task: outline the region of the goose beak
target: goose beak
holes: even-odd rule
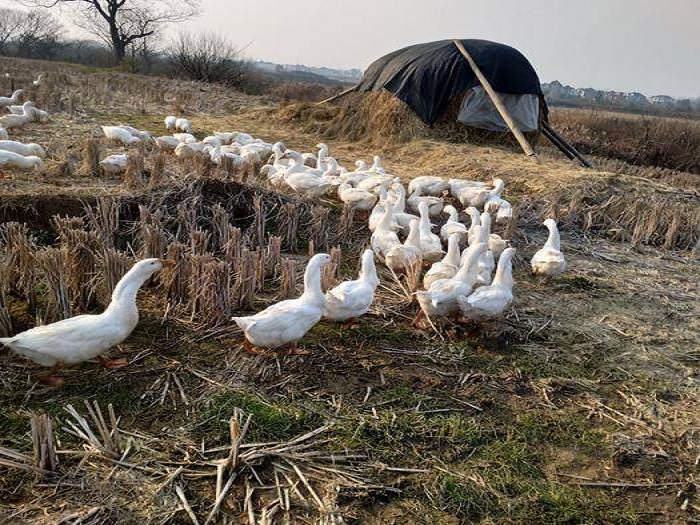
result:
[[[160,262],[164,268],[172,268],[176,266],[176,261],[169,259],[159,259]]]

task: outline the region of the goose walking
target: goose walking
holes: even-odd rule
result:
[[[28,358],[39,365],[52,368],[51,372],[40,380],[51,385],[60,385],[64,380],[54,375],[62,366],[80,363],[97,357],[125,340],[138,324],[139,314],[136,302],[136,296],[141,286],[156,272],[167,266],[173,266],[173,261],[158,259],[145,259],[138,262],[123,276],[114,289],[109,306],[100,315],[81,315],[43,326],[36,327],[11,337],[0,338],[0,343],[16,353]],[[112,360],[100,359],[106,367],[117,367],[127,364],[124,360]]]
[[[361,270],[357,280],[346,281],[333,288],[326,293],[326,301],[324,317],[336,321],[345,322],[363,315],[368,311],[374,300],[374,294],[379,282],[374,261],[374,253],[370,248],[363,252],[361,259]]]
[[[9,151],[0,150],[0,168],[11,167],[23,169],[27,170],[35,168],[38,169],[42,167],[43,163],[42,159],[37,156],[25,156]]]
[[[0,96],[0,107],[4,107],[16,104],[18,103],[19,99],[24,90],[20,89],[13,92],[11,96],[9,97]]]
[[[244,348],[251,353],[257,353],[255,348],[275,348],[288,344],[292,344],[292,352],[296,352],[296,344],[322,317],[325,307],[326,300],[321,288],[320,275],[322,267],[330,262],[330,256],[321,252],[312,257],[307,265],[304,276],[304,293],[296,299],[279,302],[252,316],[242,317],[233,317],[232,320],[244,331],[245,337]]]
[[[460,250],[459,245],[461,237],[457,232],[448,239],[448,250],[443,259],[433,264],[423,278],[424,289],[428,289],[435,281],[452,278],[456,274],[460,267]]]
[[[515,254],[515,248],[510,247],[503,251],[499,259],[496,274],[491,285],[478,288],[469,296],[463,295],[458,298],[459,307],[463,316],[473,321],[482,321],[494,318],[502,314],[513,299],[512,289],[513,285],[512,268],[512,259]]]
[[[438,317],[444,317],[459,312],[458,298],[462,296],[468,296],[472,291],[477,281],[478,261],[487,248],[486,243],[478,243],[468,248],[468,255],[456,274],[452,277],[435,281],[427,290],[416,292],[417,299],[424,315],[432,320]]]
[[[420,227],[420,233],[421,237],[420,242],[424,262],[429,263],[435,262],[442,258],[445,253],[442,248],[442,243],[440,237],[432,232],[432,224],[430,220],[427,202],[421,202],[419,205],[420,219],[419,223]]]
[[[413,219],[409,226],[409,234],[404,243],[395,245],[386,253],[385,260],[385,265],[397,274],[404,273],[411,268],[419,268],[422,264],[422,252],[420,246],[420,228],[418,219]]]
[[[18,141],[6,140],[0,140],[0,150],[9,151],[24,156],[35,156],[43,159],[47,156],[44,150],[40,145],[33,143],[24,144]]]
[[[547,227],[549,231],[549,235],[547,240],[543,247],[535,253],[531,260],[531,266],[533,274],[543,276],[549,278],[557,276],[563,273],[566,268],[566,262],[563,254],[560,248],[560,237],[556,221],[552,218],[544,220],[543,225]]]
[[[444,242],[448,242],[448,241],[452,234],[459,234],[461,239],[468,234],[467,228],[463,223],[459,221],[459,214],[456,208],[450,205],[446,205],[443,209],[443,213],[449,214],[449,219],[442,227],[440,231],[440,236]]]

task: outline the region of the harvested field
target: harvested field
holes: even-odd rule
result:
[[[129,359],[126,367],[108,371],[91,362],[65,370],[66,385],[51,389],[34,381],[41,369],[7,351],[0,352],[0,521],[8,523],[426,523],[687,523],[700,519],[696,488],[699,440],[700,308],[699,273],[700,201],[688,172],[647,172],[609,160],[605,171],[583,170],[546,150],[535,164],[506,146],[458,143],[418,135],[401,141],[357,135],[353,140],[327,134],[337,109],[278,108],[268,101],[213,87],[46,64],[49,81],[36,98],[51,113],[51,122],[28,124],[16,136],[45,145],[49,155],[43,173],[6,171],[1,184],[0,331],[15,333],[44,320],[100,310],[117,278],[134,258],[168,255],[179,266],[152,279],[139,295],[141,321],[132,336],[110,354]],[[176,107],[192,120],[198,139],[214,130],[239,130],[307,152],[323,139],[343,166],[379,153],[387,170],[405,180],[428,174],[484,180],[503,178],[516,215],[507,233],[517,248],[515,300],[503,319],[476,331],[456,324],[437,331],[412,327],[416,305],[383,268],[376,305],[350,329],[323,320],[300,342],[309,355],[251,356],[242,349],[242,334],[227,318],[256,311],[298,290],[309,253],[340,248],[343,258],[328,282],[356,275],[357,257],[370,238],[364,222],[350,218],[335,199],[309,201],[273,190],[256,173],[235,173],[195,160],[180,161],[151,148],[128,148],[141,164],[126,178],[95,173],[90,159],[123,151],[99,135],[99,125],[123,123],[163,135],[163,117]],[[546,238],[542,219],[557,216],[570,269],[549,284],[530,276],[529,259]],[[0,59],[17,84],[30,80],[28,62]]]

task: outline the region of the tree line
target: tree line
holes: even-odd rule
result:
[[[182,32],[166,43],[163,30],[169,24],[189,19],[198,13],[196,0],[55,0],[47,2],[33,0],[24,4],[31,9],[0,8],[0,55],[71,62],[97,67],[117,67],[126,71],[175,77],[208,82],[222,83],[234,87],[242,87],[250,78],[250,68],[235,45],[222,36],[212,33],[198,34]],[[78,10],[73,20],[77,26],[94,35],[95,39],[67,39],[63,26],[51,9],[65,3]]]

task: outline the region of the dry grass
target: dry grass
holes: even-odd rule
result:
[[[326,283],[357,276],[358,257],[368,236],[364,225],[336,203],[306,202],[267,190],[252,177],[243,185],[205,164],[181,163],[159,152],[130,150],[141,156],[143,183],[135,190],[108,176],[85,177],[78,169],[60,176],[19,175],[1,191],[0,325],[13,333],[33,325],[62,285],[74,314],[98,310],[135,256],[165,255],[178,263],[146,285],[139,298],[142,322],[129,339],[115,351],[131,362],[126,368],[106,372],[91,362],[66,371],[67,386],[57,390],[37,386],[32,377],[41,370],[3,351],[1,358],[0,516],[7,523],[341,523],[681,523],[698,519],[695,473],[700,446],[698,413],[698,263],[686,249],[697,243],[697,196],[677,184],[683,175],[636,172],[617,164],[608,171],[589,171],[543,153],[537,164],[510,150],[411,136],[407,142],[328,140],[332,154],[348,167],[357,158],[381,153],[386,169],[407,179],[427,173],[487,180],[502,176],[518,213],[509,234],[517,248],[515,301],[503,320],[475,331],[448,325],[437,334],[410,326],[416,306],[383,269],[377,304],[349,330],[323,321],[302,341],[309,356],[251,356],[241,351],[240,334],[226,322],[227,315],[256,311],[278,299],[296,295],[308,252],[335,249],[337,274],[326,273]],[[145,91],[144,114],[126,111],[118,96],[103,93],[110,87],[130,101],[132,76],[76,70],[72,96],[52,84],[44,96],[67,105],[50,123],[22,129],[22,137],[49,145],[50,161],[80,167],[86,138],[101,124],[123,121],[156,133],[172,107],[167,94]],[[246,106],[260,103],[228,92],[212,102],[194,85],[174,87],[198,130],[239,129],[307,151],[322,138],[312,117],[287,120]],[[570,270],[553,284],[531,278],[526,260],[544,241],[543,217],[558,215]],[[36,261],[37,253],[61,254],[62,264],[77,268],[65,282],[49,278]],[[225,101],[241,104],[232,115]],[[152,185],[154,165],[161,174]]]
[[[551,113],[552,125],[579,150],[584,153],[621,160],[635,165],[660,167],[692,173],[696,175],[700,174],[700,121],[688,119],[633,115],[596,110],[554,108]]]

